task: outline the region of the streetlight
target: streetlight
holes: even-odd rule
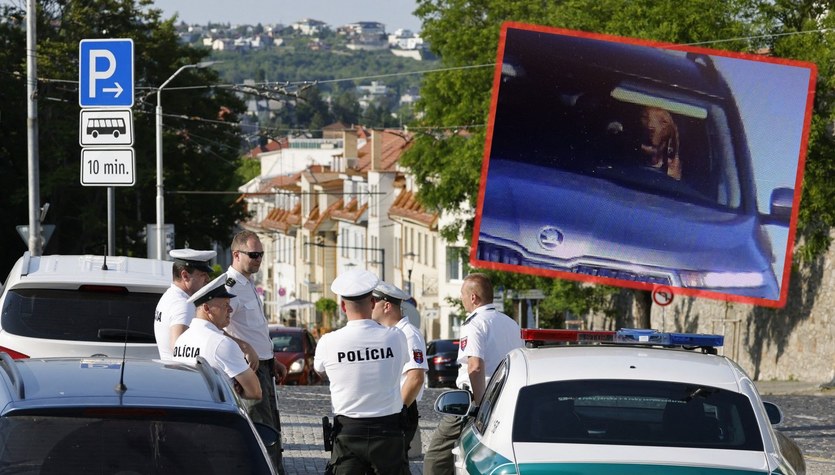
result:
[[[411,251],[403,255],[403,257],[410,259],[410,264],[407,270],[407,287],[406,291],[412,296],[412,273],[414,265],[414,260],[418,255]]]
[[[218,63],[221,61],[206,61],[182,66],[171,75],[157,90],[156,123],[156,166],[157,170],[156,185],[157,192],[156,197],[156,209],[157,231],[157,259],[164,260],[164,254],[163,250],[165,245],[164,218],[163,172],[162,118],[161,91],[178,75],[184,70],[193,68],[202,69]]]

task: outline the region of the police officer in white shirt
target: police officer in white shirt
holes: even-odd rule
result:
[[[489,379],[503,358],[512,350],[523,346],[520,327],[513,319],[498,311],[493,304],[493,292],[492,283],[486,275],[474,272],[465,278],[461,288],[461,299],[468,316],[460,328],[458,361],[461,365],[456,383],[459,388],[471,390],[476,405],[480,402]],[[433,434],[424,458],[424,475],[454,474],[454,458],[451,451],[463,428],[466,419],[452,416],[444,416]]]
[[[261,299],[256,293],[254,275],[259,272],[264,255],[262,243],[256,233],[244,230],[236,234],[231,244],[233,262],[227,271],[226,289],[236,294],[237,298],[232,301],[231,323],[225,331],[237,340],[248,343],[254,350],[257,359],[250,360],[250,367],[256,372],[262,391],[262,399],[248,408],[249,414],[253,421],[268,425],[280,433],[281,427],[274,382],[282,380],[288,369],[280,363],[275,361],[272,342],[269,333],[268,322],[264,313]],[[282,450],[279,436],[279,443],[268,449],[279,473],[283,475]]]
[[[154,325],[155,338],[161,360],[172,360],[172,348],[176,340],[189,326],[195,314],[194,306],[187,303],[187,299],[206,284],[210,280],[209,275],[212,271],[209,261],[216,257],[216,252],[208,250],[176,249],[168,253],[174,260],[172,267],[173,280],[171,285],[161,297],[156,307]]]
[[[378,300],[373,309],[372,316],[374,320],[387,327],[395,327],[401,330],[406,337],[409,354],[409,358],[403,368],[400,384],[403,403],[406,408],[405,445],[407,457],[411,443],[417,433],[419,418],[417,403],[422,399],[425,377],[428,367],[426,359],[426,344],[418,329],[410,323],[409,318],[402,315],[401,310],[401,302],[408,299],[409,295],[402,290],[391,284],[384,282],[380,282],[371,294]],[[422,443],[417,439],[416,444]]]
[[[229,302],[235,295],[228,292],[224,286],[227,276],[223,274],[198,291],[187,300],[196,308],[196,314],[189,328],[176,340],[173,350],[173,360],[195,364],[198,356],[202,357],[213,367],[222,371],[235,382],[236,391],[245,399],[259,400],[262,395],[257,376],[249,366],[238,344],[221,331],[229,324],[231,308]]]
[[[340,275],[332,283],[331,290],[341,297],[340,306],[348,321],[345,327],[322,336],[317,346],[314,361],[314,368],[329,378],[332,405],[335,416],[333,449],[327,473],[342,474],[408,474],[409,470],[404,447],[403,423],[403,400],[400,390],[400,379],[403,368],[409,357],[405,335],[398,329],[382,326],[370,318],[377,299],[371,294],[380,281],[375,275],[365,270],[351,270]]]

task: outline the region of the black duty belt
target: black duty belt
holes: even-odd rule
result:
[[[392,435],[387,432],[397,433],[402,431],[400,412],[395,414],[378,417],[354,418],[338,415],[335,418],[334,429],[337,434],[350,435],[374,435],[375,431],[379,435]]]

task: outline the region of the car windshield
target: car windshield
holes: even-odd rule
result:
[[[302,352],[303,350],[301,338],[297,335],[283,334],[278,334],[272,333],[271,337],[273,345],[273,351],[280,352]]]
[[[99,409],[86,409],[80,413],[47,413],[8,416],[0,419],[0,472],[20,474],[135,474],[199,473],[204,474],[270,474],[270,469],[255,435],[244,417],[213,412],[209,413],[198,411],[169,413],[165,410],[103,408]]]
[[[428,354],[432,354],[453,352],[457,352],[459,348],[459,340],[437,340],[430,343],[430,347],[428,350]]]
[[[707,386],[658,381],[599,380],[545,382],[523,388],[519,394],[513,428],[513,442],[565,443],[686,447],[744,450],[762,450],[763,446],[757,422],[749,399],[741,394]]]
[[[62,340],[108,342],[125,342],[138,343],[154,343],[153,316],[161,294],[129,292],[122,288],[117,292],[112,288],[99,290],[10,289],[2,309],[2,327],[4,331],[27,337]],[[131,317],[129,327],[127,317]]]

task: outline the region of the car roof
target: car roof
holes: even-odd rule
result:
[[[83,284],[112,285],[124,286],[133,291],[164,291],[172,282],[172,262],[152,259],[120,256],[80,255],[64,255],[30,256],[27,251],[18,261],[6,283],[6,288],[37,288],[41,287],[74,289]]]
[[[225,377],[206,364],[191,365],[179,362],[129,358],[124,360],[105,357],[83,358],[38,358],[13,360],[3,353],[0,365],[0,399],[3,416],[13,411],[39,408],[132,406],[137,407],[158,407],[223,411],[233,412],[239,409],[222,378]],[[123,369],[124,374],[123,382],[126,389],[120,392],[116,389]]]
[[[284,333],[302,333],[307,331],[307,328],[285,326],[278,324],[269,324],[268,327],[270,332],[276,332],[276,331]]]
[[[734,364],[722,356],[706,354],[695,351],[635,345],[595,345],[522,348],[511,352],[511,369],[515,359],[523,360],[527,370],[527,385],[561,380],[605,379],[650,380],[680,382],[712,386],[735,392],[741,392],[738,381],[740,376]]]

